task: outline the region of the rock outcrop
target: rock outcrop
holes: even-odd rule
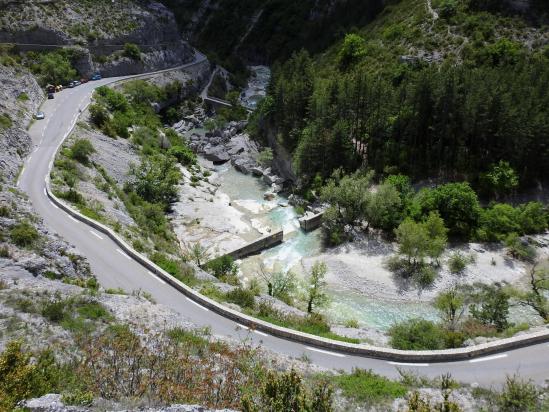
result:
[[[74,64],[82,76],[88,76],[98,71],[107,77],[141,73],[173,67],[194,60],[194,50],[181,37],[173,13],[158,1],[136,1],[87,3],[64,0],[46,1],[31,0],[27,1],[10,1],[3,5],[2,24],[0,31],[0,42],[16,44],[20,50],[48,51],[58,47],[74,46],[80,53]],[[124,48],[127,43],[137,45],[140,51],[140,56],[129,56],[124,53]]]

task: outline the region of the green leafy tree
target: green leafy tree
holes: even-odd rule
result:
[[[429,240],[427,248],[427,255],[438,264],[438,260],[446,248],[447,242],[447,236],[448,230],[445,225],[443,220],[437,212],[430,212],[422,225],[428,234]]]
[[[74,69],[70,60],[67,56],[62,53],[56,52],[41,54],[37,67],[43,82],[58,85],[65,84],[77,77],[77,71]]]
[[[520,294],[521,301],[525,304],[531,307],[547,322],[549,322],[549,301],[548,297],[549,293],[549,269],[545,268],[538,268],[538,264],[534,264],[530,271],[529,275],[530,291]]]
[[[338,60],[339,64],[342,69],[346,69],[360,60],[365,57],[366,53],[365,40],[360,36],[356,34],[351,33],[346,35],[342,46],[339,52],[338,56]]]
[[[389,231],[394,229],[401,222],[403,217],[402,202],[401,198],[395,186],[385,183],[378,187],[376,191],[369,196],[365,209],[365,218],[370,226]]]
[[[497,331],[502,331],[509,326],[508,318],[509,312],[509,295],[500,285],[482,285],[474,295],[473,299],[474,303],[470,307],[471,316],[482,323],[482,324],[495,327]]]
[[[439,293],[434,302],[434,306],[439,312],[444,322],[449,330],[455,330],[466,309],[464,294],[454,287],[446,291]]]
[[[408,218],[403,221],[395,231],[396,236],[399,247],[399,254],[405,256],[409,266],[416,269],[424,263],[424,259],[427,255],[430,245],[430,241],[429,234],[424,225],[415,222]]]
[[[446,226],[449,230],[449,234],[458,236],[469,237],[474,229],[477,227],[481,209],[477,195],[473,190],[468,183],[449,183],[431,190],[425,189],[419,192],[416,199],[418,203],[423,215],[436,211],[444,221]]]
[[[507,161],[502,160],[496,164],[492,164],[488,172],[481,177],[488,190],[495,195],[497,199],[509,194],[518,187],[519,182],[519,178],[517,174]]]
[[[171,203],[177,199],[177,185],[180,179],[180,173],[175,163],[175,158],[159,154],[154,155],[143,159],[141,165],[138,166],[132,165],[130,172],[131,179],[129,183],[129,188],[139,195],[140,197],[149,202],[163,204],[166,210]]]
[[[317,308],[327,305],[329,298],[325,291],[326,285],[325,277],[327,272],[327,265],[323,262],[316,262],[313,266],[310,274],[307,280],[306,300],[307,304],[307,312],[312,313]]]

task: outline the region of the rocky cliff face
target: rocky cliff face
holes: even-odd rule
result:
[[[296,2],[292,0],[260,1],[245,1],[239,2],[220,0],[162,0],[175,14],[183,34],[191,43],[224,59],[236,54],[251,64],[267,64],[287,57],[294,51],[304,47],[314,51],[323,50],[341,31],[354,26],[360,26],[368,22],[382,10],[384,0],[305,0]]]
[[[96,71],[102,72],[104,76],[114,76],[159,70],[185,63],[193,59],[194,51],[186,42],[182,41],[173,13],[160,3],[153,1],[137,1],[125,0],[113,2],[105,0],[93,2],[84,2],[68,0],[53,0],[49,1],[33,0],[18,1],[12,0],[0,1],[0,42],[17,44],[20,50],[50,50],[58,46],[72,45],[81,49],[82,56],[76,65],[82,76],[87,76]],[[141,58],[131,59],[122,55],[125,43],[137,44],[141,52]]]

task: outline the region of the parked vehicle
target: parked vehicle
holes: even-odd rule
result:
[[[63,86],[62,85],[58,85],[55,87],[55,91],[58,92],[62,91],[63,90]]]
[[[49,94],[48,92],[48,99],[53,99],[55,98],[54,93],[50,92]]]
[[[72,81],[68,83],[68,88],[74,88],[76,85],[74,81]]]
[[[49,93],[55,93],[56,89],[55,86],[50,84],[46,86],[46,91]]]
[[[81,82],[79,81],[75,81],[73,82],[75,86],[77,86],[81,85]]]
[[[35,114],[35,119],[38,120],[42,120],[46,117],[45,116],[44,112],[40,112],[42,111],[39,112]]]
[[[98,73],[97,73],[95,74],[91,77],[92,82],[93,81],[101,80],[102,78],[102,76]]]

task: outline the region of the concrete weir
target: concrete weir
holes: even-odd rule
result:
[[[226,254],[226,255],[230,256],[235,260],[244,258],[251,255],[256,254],[266,249],[270,248],[283,242],[283,231],[281,230],[274,233],[266,235],[241,247]]]
[[[305,231],[308,232],[313,230],[317,228],[321,225],[322,221],[323,212],[315,214],[313,214],[308,213],[303,217],[299,219],[299,223],[301,228]]]

